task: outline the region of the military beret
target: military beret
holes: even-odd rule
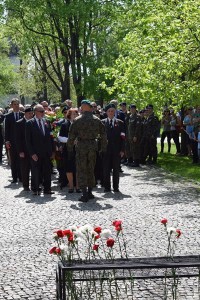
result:
[[[92,106],[90,100],[85,99],[81,101],[81,105],[84,104],[88,104],[86,105]]]
[[[120,102],[120,106],[126,106],[126,102],[122,102],[121,104]]]
[[[104,110],[106,111],[111,108],[115,108],[116,109],[115,105],[112,103],[108,103],[110,104],[106,105]]]
[[[153,105],[152,104],[148,104],[146,108],[149,109],[153,109]]]
[[[136,110],[136,105],[132,104],[131,103],[130,108],[135,108]]]
[[[25,108],[24,112],[26,113],[27,112],[33,112],[33,108],[31,107],[27,107],[29,108]]]
[[[63,113],[66,111],[70,109],[66,106],[64,106],[62,110],[62,114]]]

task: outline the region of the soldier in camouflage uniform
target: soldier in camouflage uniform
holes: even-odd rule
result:
[[[107,144],[107,139],[105,131],[105,127],[102,123],[101,120],[92,113],[91,104],[89,100],[82,100],[81,105],[82,115],[78,116],[73,122],[70,128],[67,145],[68,147],[68,151],[71,152],[73,151],[74,142],[76,141],[76,163],[77,177],[78,183],[81,189],[83,194],[79,200],[86,203],[89,199],[93,199],[92,189],[95,185],[94,169],[96,160],[97,142],[97,137],[100,137],[101,149],[102,152],[105,152]]]
[[[147,108],[147,116],[143,124],[143,134],[142,141],[144,148],[143,156],[142,161],[146,161],[147,157],[148,157],[147,163],[150,164],[156,164],[157,162],[157,139],[159,127],[159,121],[158,117],[154,115],[153,109],[153,105],[148,105]]]
[[[142,122],[141,118],[139,114],[137,114],[136,107],[136,105],[132,104],[130,107],[131,113],[129,118],[128,133],[129,134],[128,138],[130,143],[130,147],[133,159],[134,162],[129,166],[135,167],[139,167],[139,163],[141,159],[141,148],[142,128]]]

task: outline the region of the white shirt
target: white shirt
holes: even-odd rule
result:
[[[41,117],[41,120],[40,118],[43,132],[44,136],[45,134],[44,121]],[[36,116],[35,118],[37,122],[37,124],[40,130],[39,120]]]

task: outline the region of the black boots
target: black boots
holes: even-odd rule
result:
[[[82,195],[79,199],[79,201],[84,202],[88,202],[88,200],[96,198],[95,197],[92,193],[92,188],[88,187],[88,191],[87,192],[87,188],[83,188],[82,191]]]
[[[88,199],[94,199],[95,197],[92,193],[92,188],[88,187]]]
[[[84,202],[88,202],[89,198],[88,197],[87,189],[85,188],[83,188],[82,191],[82,195],[79,199],[79,201]]]

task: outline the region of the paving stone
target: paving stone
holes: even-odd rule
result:
[[[200,238],[199,234],[200,222],[200,185],[172,176],[157,168],[145,166],[137,169],[122,166],[124,171],[120,179],[120,194],[112,193],[104,194],[103,188],[97,187],[94,191],[95,199],[85,203],[80,203],[78,194],[68,194],[67,189],[59,190],[55,180],[53,188],[55,195],[35,197],[31,193],[24,193],[21,184],[8,184],[11,180],[10,171],[4,162],[0,167],[1,186],[0,191],[0,218],[1,222],[0,231],[1,266],[0,279],[0,300],[26,299],[31,300],[56,300],[55,270],[57,263],[57,257],[49,255],[48,251],[53,245],[53,231],[60,228],[66,228],[71,224],[82,225],[88,223],[109,227],[113,219],[123,219],[124,231],[128,243],[127,248],[131,256],[161,256],[166,255],[167,245],[167,240],[160,222],[161,218],[166,217],[171,225],[181,229],[183,233],[178,241],[176,255],[200,254]],[[162,299],[162,281],[142,281],[135,281],[134,292],[134,300],[141,299],[153,300]],[[193,279],[181,280],[179,300],[199,299],[198,290],[198,281]]]

